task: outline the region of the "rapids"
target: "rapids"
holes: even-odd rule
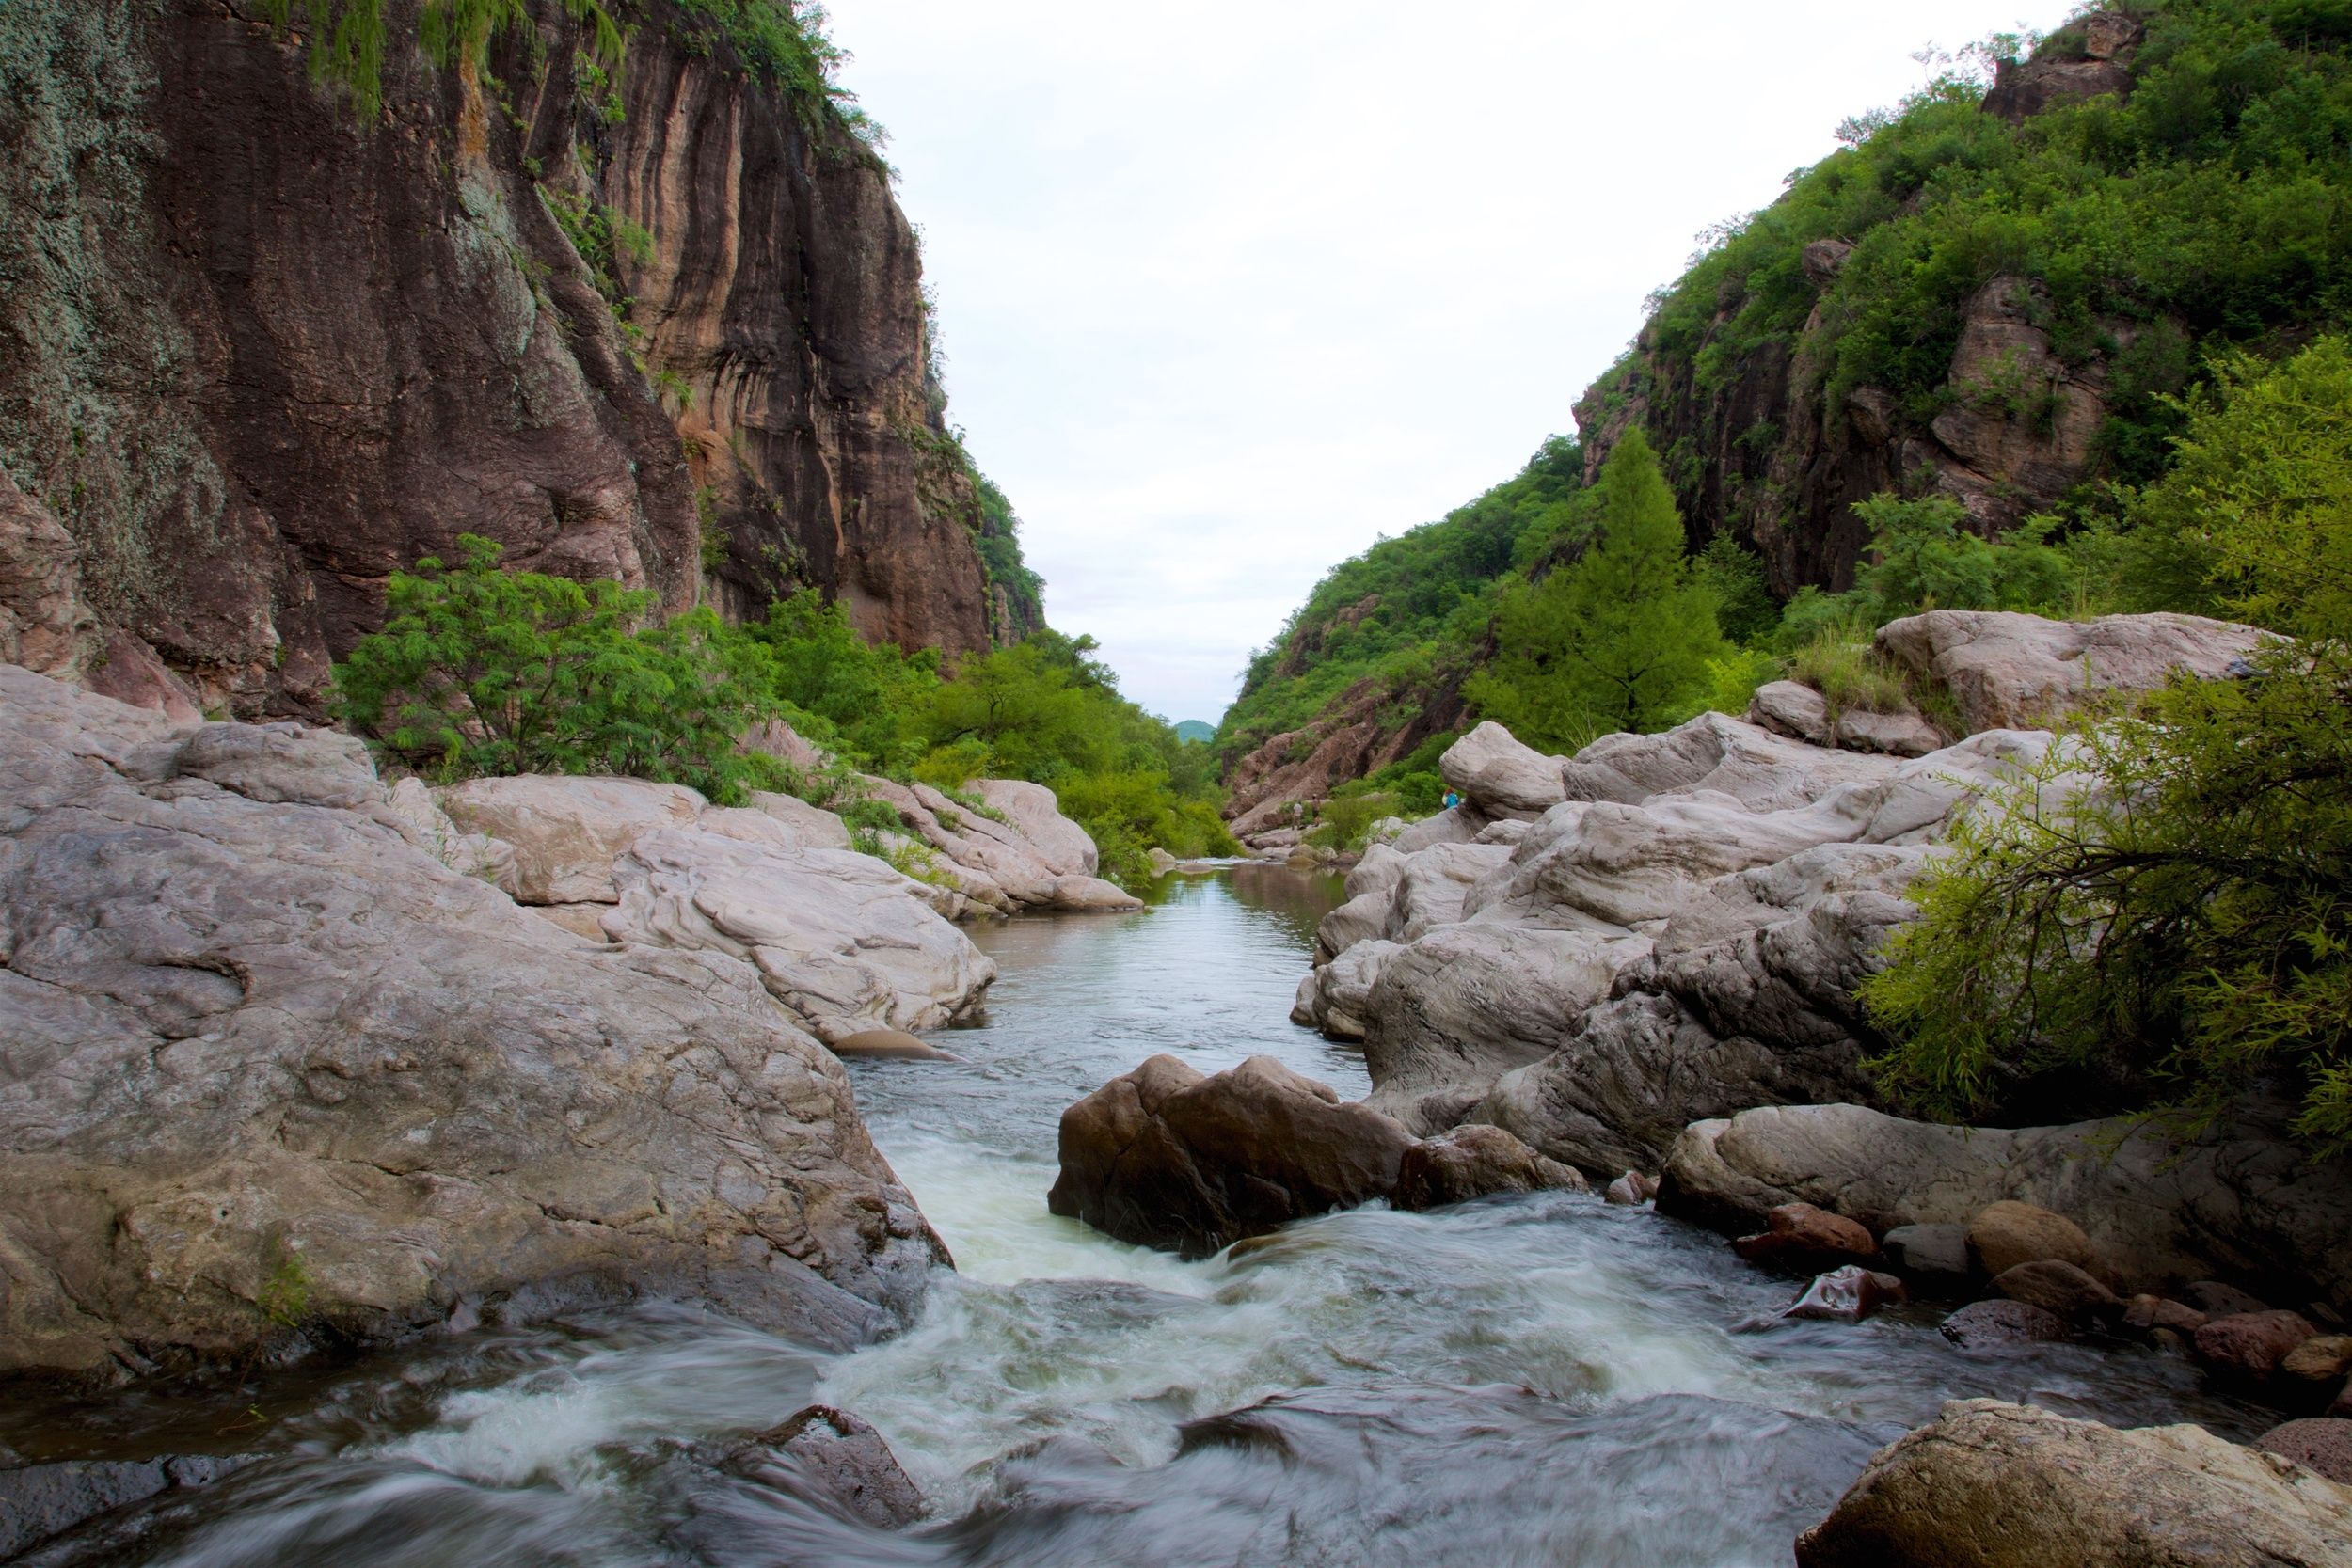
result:
[[[980,1025],[937,1037],[960,1060],[850,1066],[872,1132],[958,1257],[909,1332],[849,1354],[820,1354],[708,1315],[672,1308],[594,1315],[544,1330],[481,1333],[191,1402],[143,1393],[6,1438],[39,1458],[240,1450],[263,1457],[149,1518],[99,1560],[210,1568],[908,1564],[1561,1564],[1708,1568],[1789,1564],[1792,1536],[1821,1515],[1876,1447],[1957,1396],[2017,1398],[2124,1425],[2192,1418],[2243,1439],[2268,1421],[2201,1391],[2187,1363],[2133,1348],[2049,1347],[1995,1355],[1961,1353],[1933,1332],[1934,1310],[1915,1307],[1859,1325],[1786,1323],[1756,1328],[1803,1287],[1736,1262],[1719,1237],[1579,1194],[1528,1195],[1419,1216],[1373,1208],[1312,1221],[1196,1264],[1111,1242],[1044,1211],[1060,1108],[1157,1051],[1213,1070],[1263,1052],[1354,1097],[1369,1088],[1360,1058],[1285,1021],[1336,879],[1247,865],[1168,879],[1137,915],[1022,919],[975,934],[1004,971]],[[695,1462],[691,1445],[767,1428],[816,1399],[873,1420],[934,1505],[931,1523],[890,1535]]]

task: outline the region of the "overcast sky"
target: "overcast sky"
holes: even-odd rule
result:
[[[1771,201],[1788,173],[1830,152],[1842,117],[1896,101],[1923,81],[1914,52],[2063,16],[2058,0],[1636,0],[1598,6],[1579,0],[1271,0],[1222,8],[1153,0],[832,0],[834,38],[855,55],[843,76],[883,127],[941,307],[950,410],[979,465],[1011,496],[1056,626],[1098,637],[1129,695],[1169,719],[1217,719],[1244,666],[1329,566],[1508,479],[1549,434],[1572,430],[1571,404],[1637,331],[1644,295],[1677,275],[1708,225]]]

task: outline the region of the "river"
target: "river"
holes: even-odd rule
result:
[[[2122,1346],[1969,1354],[1944,1341],[1924,1307],[1854,1325],[1772,1321],[1802,1286],[1736,1262],[1719,1236],[1569,1193],[1497,1198],[1432,1215],[1358,1210],[1192,1263],[1115,1243],[1044,1212],[1061,1107],[1159,1051],[1212,1070],[1263,1053],[1355,1098],[1369,1088],[1360,1057],[1286,1022],[1289,1005],[1337,879],[1246,865],[1167,881],[1136,915],[1024,919],[975,933],[1003,970],[981,1024],[938,1037],[958,1061],[855,1063],[850,1069],[874,1135],[958,1258],[910,1332],[849,1354],[824,1355],[700,1312],[637,1309],[531,1331],[484,1333],[270,1385],[233,1418],[141,1394],[116,1403],[87,1436],[150,1451],[258,1447],[269,1456],[202,1491],[115,1560],[213,1568],[956,1565],[1565,1564],[1661,1568],[1786,1568],[1794,1534],[1823,1513],[1876,1447],[1956,1397],[1994,1396],[2124,1424],[2195,1418],[2241,1439],[2267,1425],[2260,1414],[2202,1395],[2185,1361]],[[803,1501],[693,1462],[691,1445],[765,1429],[816,1399],[873,1420],[933,1503],[933,1523],[894,1535],[846,1523]]]

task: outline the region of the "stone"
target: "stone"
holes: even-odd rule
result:
[[[1657,1194],[1658,1183],[1655,1178],[1630,1169],[1609,1183],[1605,1191],[1605,1200],[1613,1205],[1637,1207],[1652,1201]]]
[[[2317,1336],[2314,1328],[2306,1319],[2291,1311],[2272,1310],[2216,1317],[2195,1331],[2194,1343],[2197,1355],[2217,1371],[2244,1379],[2265,1381],[2280,1370],[2282,1363],[2295,1349]]]
[[[1796,1302],[1781,1314],[1789,1319],[1860,1322],[1886,1307],[1905,1304],[1909,1295],[1900,1278],[1850,1264],[1817,1276]]]
[[[1965,1291],[1973,1275],[1966,1243],[1966,1227],[1956,1224],[1914,1224],[1890,1228],[1881,1240],[1881,1251],[1893,1267],[1918,1291],[1947,1297]]]
[[[793,841],[802,847],[844,849],[850,847],[850,830],[838,815],[787,794],[755,790],[748,797],[748,807],[777,820],[789,833]]]
[[[1521,1193],[1550,1189],[1588,1190],[1584,1178],[1576,1170],[1540,1155],[1502,1129],[1471,1123],[1407,1147],[1401,1157],[1398,1177],[1390,1196],[1393,1208],[1418,1212],[1502,1193]]]
[[[1753,695],[1747,716],[1749,721],[1787,736],[1819,746],[1832,746],[1836,740],[1835,725],[1826,698],[1816,689],[1792,680],[1778,680],[1762,684]]]
[[[489,1322],[645,1296],[699,1301],[813,1343],[847,1344],[910,1320],[941,1247],[860,1124],[844,1069],[769,997],[754,967],[721,952],[587,945],[417,846],[383,794],[364,808],[251,799],[230,786],[347,799],[373,777],[363,757],[327,746],[293,772],[216,763],[283,755],[284,732],[214,737],[198,757],[230,784],[179,770],[184,734],[166,720],[8,667],[0,669],[0,917],[8,934],[0,998],[0,1253],[11,1259],[0,1371],[94,1375],[171,1362],[245,1364],[309,1343],[284,1322],[346,1344],[398,1338],[444,1323],[462,1301]]]
[[[1070,912],[1129,912],[1145,908],[1143,900],[1113,883],[1091,876],[1069,875],[1057,878],[1053,883],[1049,906],[1056,910]]]
[[[985,802],[1009,819],[1009,825],[1027,848],[1057,877],[1092,877],[1100,869],[1097,847],[1082,829],[1060,813],[1055,792],[1045,785],[1016,780],[982,779],[975,782],[975,788]]]
[[[1994,1276],[1990,1287],[1994,1294],[2040,1307],[2076,1323],[2119,1315],[2122,1304],[2112,1291],[2076,1266],[2051,1258],[2018,1264]]]
[[[663,829],[642,833],[611,870],[620,901],[602,923],[606,933],[619,941],[723,954],[755,966],[769,993],[803,1026],[829,1042],[878,1028],[909,1032],[944,1026],[977,1012],[996,972],[994,964],[933,907],[937,892],[876,859],[844,850],[787,847],[723,836],[698,829]]]
[[[2190,1425],[2122,1431],[2029,1406],[1969,1399],[1946,1403],[1937,1419],[1880,1450],[1826,1519],[1798,1537],[1798,1568],[2057,1568],[2060,1564],[2150,1568],[2318,1568],[2352,1559],[2352,1494],[2320,1476]]]
[[[97,619],[82,596],[78,547],[73,537],[47,508],[28,499],[5,472],[0,472],[0,660],[67,680],[77,678],[98,649]]]
[[[2126,1305],[2121,1319],[2123,1327],[2144,1333],[2165,1332],[2178,1336],[2191,1336],[2208,1321],[2206,1314],[2182,1303],[2148,1293],[2134,1295]]]
[[[719,1461],[720,1466],[742,1478],[797,1496],[812,1498],[872,1528],[901,1529],[926,1513],[926,1500],[880,1432],[861,1417],[826,1405],[812,1405],[781,1424],[735,1445]]]
[[[522,904],[618,902],[612,863],[644,834],[663,828],[692,827],[707,803],[699,793],[683,785],[624,778],[526,776],[471,780],[436,791],[436,801],[459,829],[501,842],[513,850],[513,895]]]
[[[849,1059],[891,1059],[953,1061],[956,1057],[904,1031],[893,1029],[874,1029],[861,1031],[828,1041],[828,1048],[837,1056]]]
[[[1564,800],[1560,759],[1549,756],[1520,743],[1503,726],[1489,720],[1476,725],[1440,756],[1438,769],[1445,784],[1492,816],[1518,813],[1538,815]]]
[[[2257,1439],[2254,1447],[2292,1461],[2335,1482],[2352,1484],[2352,1420],[2328,1418],[2310,1418],[2284,1422]]]
[[[1996,1279],[2018,1265],[2043,1260],[2056,1260],[2080,1267],[2093,1257],[2090,1240],[2072,1220],[2036,1205],[2006,1199],[1987,1206],[1971,1218],[1966,1234],[1971,1257],[1983,1274]]]
[[[1947,738],[1923,717],[1910,709],[1887,714],[1851,707],[1839,713],[1835,725],[1835,744],[1845,750],[1910,758],[1924,757],[1947,745]]]
[[[1953,1312],[1941,1326],[1943,1336],[1965,1350],[1996,1349],[2039,1342],[2061,1340],[2071,1337],[2065,1321],[2047,1309],[2024,1302],[2003,1299],[1987,1299],[1969,1304]]]
[[[2271,1309],[2269,1304],[2238,1288],[2214,1280],[2197,1280],[2186,1285],[2180,1293],[2181,1298],[2210,1318],[2265,1312]]]
[[[1808,1204],[1797,1203],[1777,1207],[1767,1215],[1768,1229],[1735,1241],[1735,1251],[1750,1261],[1769,1261],[1807,1268],[1876,1259],[1879,1249],[1868,1229],[1855,1222]]]
[[[1397,1122],[1262,1055],[1210,1077],[1163,1053],[1078,1101],[1063,1112],[1058,1133],[1060,1170],[1047,1199],[1052,1213],[1076,1218],[1120,1240],[1199,1258],[1295,1219],[1384,1197],[1395,1188],[1404,1152],[1416,1140]]]
[[[1677,1139],[1665,1161],[1659,1208],[1734,1234],[1758,1229],[1771,1207],[1801,1200],[1843,1212],[1883,1233],[1906,1224],[1968,1222],[1995,1201],[2014,1198],[2067,1215],[2098,1251],[2090,1273],[2113,1266],[2126,1281],[2203,1280],[2217,1273],[2275,1275],[2286,1298],[2327,1303],[2341,1313],[2352,1300],[2352,1253],[2339,1239],[2352,1229],[2352,1169],[2306,1158],[2293,1132],[2296,1106],[2281,1101],[2251,1100],[2185,1142],[2128,1120],[2043,1128],[1962,1128],[1905,1120],[1856,1105],[1767,1106],[1692,1125]]]
[[[2006,611],[1935,610],[1888,623],[1876,633],[1874,650],[1898,667],[1947,690],[1967,732],[2039,727],[2104,692],[2154,690],[2178,672],[2216,680],[2262,645],[2266,634],[2249,626],[2182,614],[2110,615],[2074,623]]]
[[[201,1487],[249,1462],[248,1456],[175,1456],[131,1461],[70,1461],[0,1467],[0,1560],[47,1563],[55,1552],[64,1561],[97,1561],[103,1557],[105,1516],[169,1493]],[[77,1530],[70,1551],[56,1538]],[[31,1556],[34,1547],[56,1542],[37,1560]],[[99,1538],[81,1528],[92,1525]]]
[[[2319,1335],[2305,1340],[2289,1351],[2279,1362],[2279,1370],[2284,1375],[2304,1383],[2332,1386],[2340,1384],[2352,1370],[2352,1335]]]

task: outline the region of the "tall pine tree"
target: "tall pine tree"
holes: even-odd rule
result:
[[[1724,654],[1715,594],[1685,559],[1682,525],[1654,451],[1639,428],[1621,438],[1601,470],[1596,535],[1581,558],[1535,583],[1518,585],[1506,593],[1497,618],[1497,655],[1466,685],[1465,693],[1484,715],[1502,722],[1528,744],[1552,751],[1568,751],[1603,733],[1661,729],[1695,712],[1709,689],[1708,661]]]

